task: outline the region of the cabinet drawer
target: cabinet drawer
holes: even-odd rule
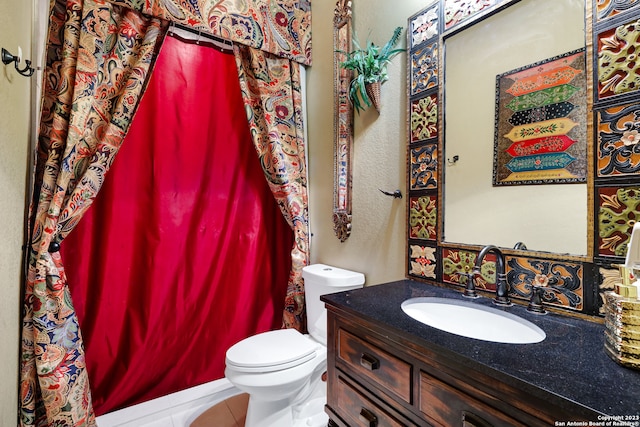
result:
[[[511,427],[520,426],[526,427],[524,424],[460,391],[424,372],[420,372],[420,411],[442,426],[486,427],[497,426]]]
[[[339,414],[350,427],[360,426],[365,427],[393,427],[414,426],[414,424],[404,423],[398,419],[401,417],[395,417],[378,406],[362,394],[347,381],[338,375],[337,382],[338,399],[335,399]]]
[[[402,360],[372,344],[359,338],[340,328],[338,334],[338,357],[347,364],[348,370],[360,374],[376,384],[383,390],[388,391],[406,402],[411,404],[411,388],[412,366]]]

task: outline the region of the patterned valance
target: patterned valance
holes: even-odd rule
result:
[[[307,65],[311,65],[311,0],[107,0],[112,3],[128,7],[142,13],[205,31],[217,36],[262,50]]]

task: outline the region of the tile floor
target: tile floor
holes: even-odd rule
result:
[[[191,423],[189,427],[243,427],[245,422],[246,413],[249,395],[244,393],[229,398],[215,405],[201,414]]]

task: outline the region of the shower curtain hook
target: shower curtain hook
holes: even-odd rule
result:
[[[196,40],[196,44],[199,45],[201,37],[201,30],[198,30],[197,38]]]

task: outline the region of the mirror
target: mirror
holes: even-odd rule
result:
[[[441,166],[444,172],[444,242],[480,245],[492,244],[512,249],[517,242],[523,242],[529,250],[569,254],[583,256],[589,254],[588,225],[590,214],[587,183],[493,186],[495,113],[496,109],[496,76],[585,47],[585,0],[522,0],[452,35],[444,34],[444,158]],[[582,148],[586,150],[585,159],[591,156],[587,129],[589,104],[581,118]],[[584,68],[582,72],[587,82],[591,81]],[[582,91],[582,95],[588,99],[588,89]]]
[[[333,213],[334,231],[337,238],[342,242],[346,241],[350,235],[352,215],[351,201],[352,177],[352,149],[354,136],[353,119],[353,105],[349,99],[349,85],[353,77],[353,71],[342,68],[340,64],[347,58],[346,53],[351,51],[352,41],[352,6],[353,0],[338,0],[334,12],[333,44],[334,50],[334,177]]]

